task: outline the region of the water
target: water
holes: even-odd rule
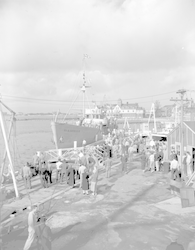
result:
[[[53,136],[51,131],[50,120],[20,120],[16,122],[15,131],[16,133],[12,132],[10,143],[10,149],[15,168],[16,170],[22,166],[27,162],[32,162],[32,158],[36,151],[44,151],[56,148],[53,142]],[[3,137],[0,131],[0,162],[2,162],[4,152],[5,148]],[[6,127],[8,128],[9,124],[7,123]],[[8,164],[6,161],[6,165]]]

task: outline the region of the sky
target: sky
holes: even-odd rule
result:
[[[154,101],[159,100],[162,106],[171,103],[170,98],[180,97],[176,92],[180,89],[195,90],[195,0],[68,0],[0,0],[0,91],[3,102],[17,112],[54,112],[58,110],[65,112],[71,110],[82,110],[82,94],[79,88],[82,84],[83,60],[83,55],[87,54],[90,58],[86,58],[86,73],[89,87],[86,94],[86,107],[90,106],[88,102],[94,101],[98,104],[107,103],[116,103],[120,97],[124,102],[137,103],[148,110]],[[195,92],[188,91],[186,97],[195,99]]]

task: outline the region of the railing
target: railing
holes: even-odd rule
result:
[[[101,160],[103,159],[103,155],[102,150],[103,152],[103,148],[101,145],[103,142],[103,140],[97,142],[86,146],[75,148],[71,148],[57,149],[49,150],[44,152],[44,155],[47,160],[54,161],[58,161],[59,158],[63,159],[72,160],[76,160],[81,152],[83,152],[88,154],[92,153],[91,154],[97,157]]]

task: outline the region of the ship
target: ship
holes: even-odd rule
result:
[[[66,118],[62,121],[57,121],[57,118],[51,122],[51,127],[53,135],[53,139],[56,149],[60,149],[71,148],[75,147],[80,147],[102,141],[103,140],[103,136],[107,134],[116,128],[116,122],[110,121],[106,116],[104,112],[100,108],[100,112],[89,115],[86,116],[85,109],[85,95],[86,89],[91,87],[87,85],[86,74],[85,69],[83,72],[83,83],[81,87],[80,87],[83,94],[83,113],[82,117],[79,122],[75,124],[71,124],[66,121]],[[85,62],[85,56],[83,60]]]

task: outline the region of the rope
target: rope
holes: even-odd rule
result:
[[[17,138],[16,133],[17,135],[16,130],[16,122],[14,122],[14,126],[15,138],[15,144],[17,155],[19,158],[19,162],[17,158],[17,161],[18,165],[21,166],[22,165],[22,161],[21,156],[19,150]],[[21,171],[21,167],[19,167],[20,172]]]
[[[78,94],[72,103],[69,110],[68,111],[66,115],[63,120],[64,122],[67,116],[71,110],[74,104],[80,93],[80,89],[78,93]]]

